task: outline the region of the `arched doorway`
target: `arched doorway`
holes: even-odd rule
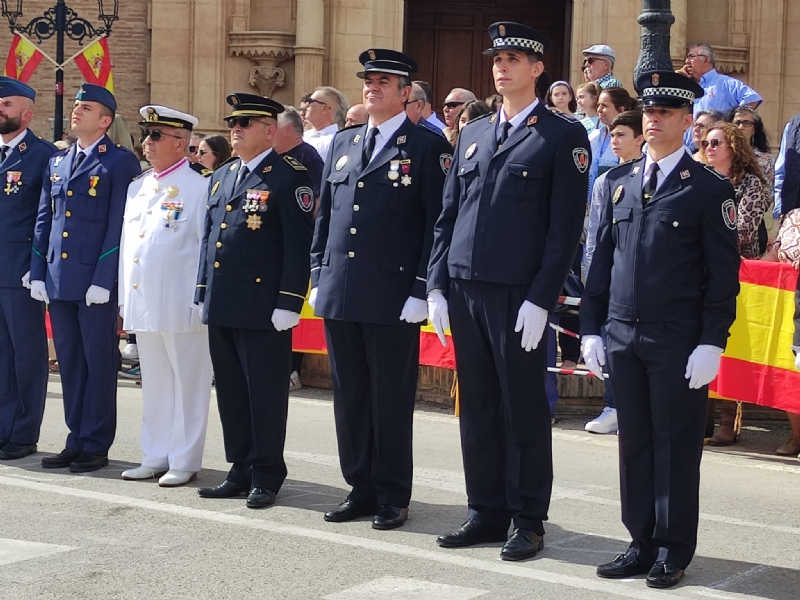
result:
[[[567,78],[569,71],[569,54],[572,0],[405,0],[405,23],[404,50],[418,62],[419,70],[413,78],[429,82],[434,92],[434,109],[440,111],[445,96],[453,87],[463,87],[474,91],[480,99],[496,92],[491,79],[491,60],[480,53],[492,45],[487,30],[490,23],[506,20],[524,23],[546,35],[553,45],[544,58],[546,68],[551,81]]]

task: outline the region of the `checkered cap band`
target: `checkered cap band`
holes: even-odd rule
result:
[[[684,99],[693,102],[695,99],[695,95],[692,91],[680,88],[662,87],[655,88],[651,87],[652,88],[645,88],[642,93],[642,98],[651,97],[672,97]]]
[[[508,46],[519,47],[526,49],[530,49],[533,52],[540,54],[544,54],[544,47],[542,43],[531,39],[515,37],[502,37],[493,39],[493,45],[495,48]]]

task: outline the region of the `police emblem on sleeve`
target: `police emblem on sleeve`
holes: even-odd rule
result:
[[[724,222],[727,227],[732,230],[736,230],[736,220],[737,216],[735,203],[732,199],[728,199],[723,202],[721,208]]]
[[[304,186],[297,189],[296,192],[296,199],[301,209],[305,212],[309,212],[313,209],[314,203],[313,191],[308,187]]]
[[[442,153],[439,158],[440,167],[446,176],[450,168],[452,157],[451,155],[446,153]]]
[[[580,147],[574,149],[572,153],[573,158],[575,165],[580,173],[585,173],[589,166],[589,152],[584,148]]]

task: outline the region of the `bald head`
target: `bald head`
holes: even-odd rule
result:
[[[424,90],[418,83],[412,83],[412,90],[407,104],[406,105],[406,113],[408,117],[414,124],[418,124],[423,117],[426,103],[426,95]]]
[[[346,114],[346,126],[349,127],[355,125],[359,125],[367,123],[369,116],[365,106],[362,104],[357,104],[350,107]]]

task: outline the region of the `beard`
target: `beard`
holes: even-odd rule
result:
[[[21,128],[21,117],[8,117],[4,118],[0,117],[0,134],[8,134],[17,131]]]

